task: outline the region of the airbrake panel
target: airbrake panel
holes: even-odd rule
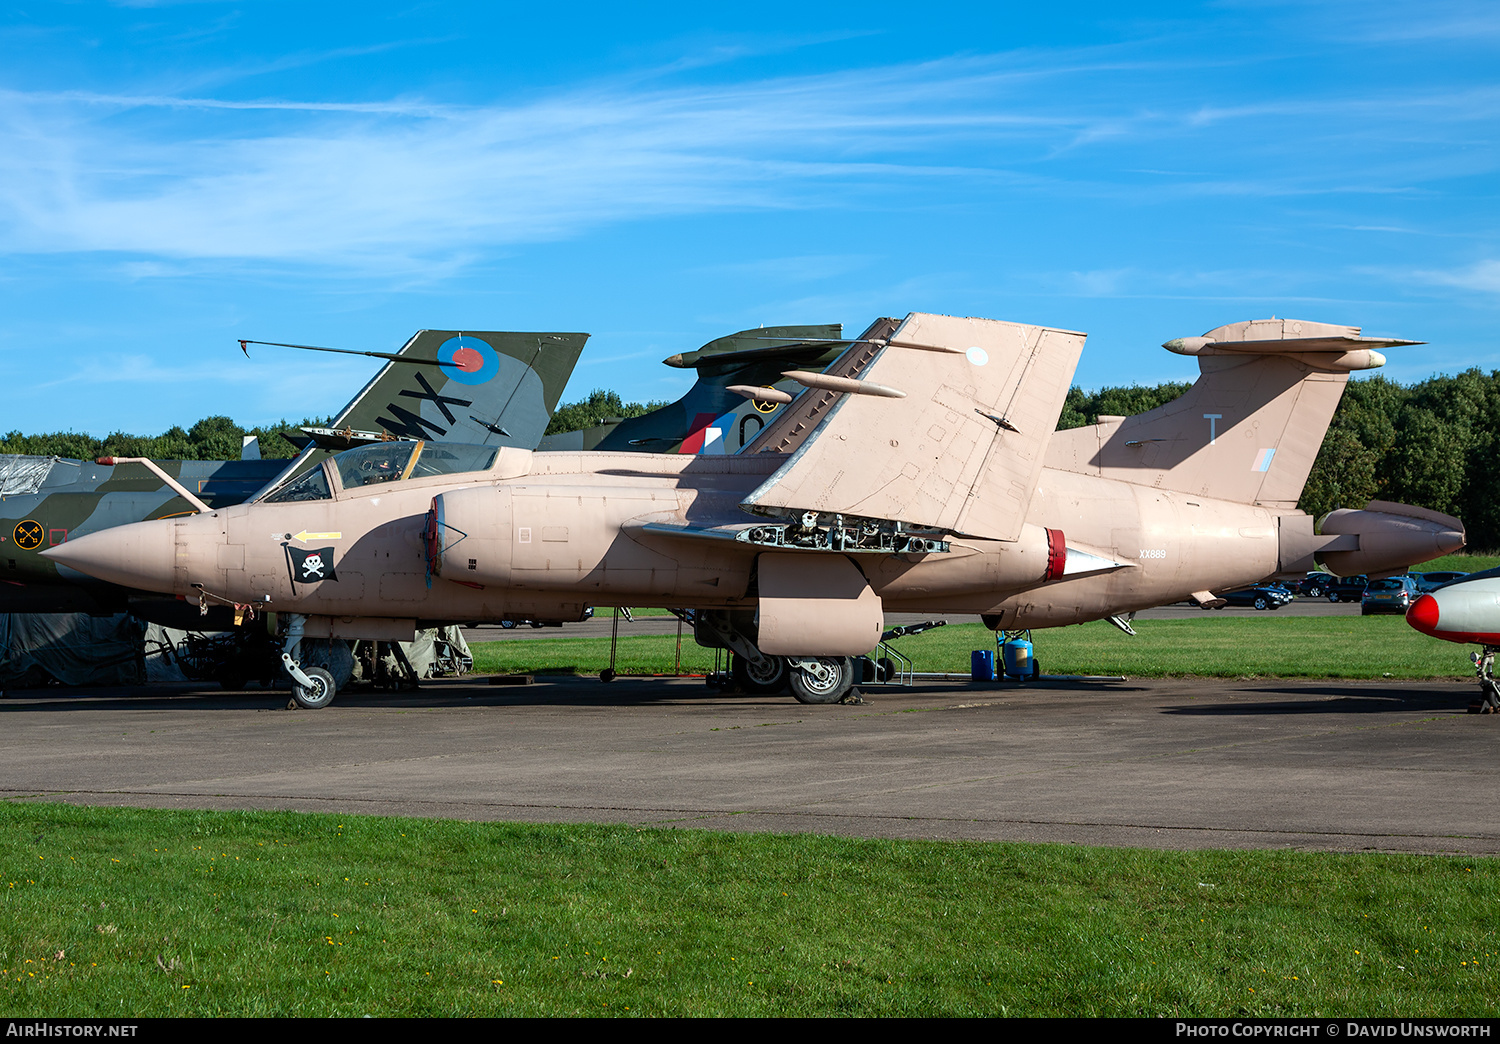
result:
[[[759,596],[758,649],[768,655],[795,656],[852,656],[865,654],[878,645],[883,628],[883,604],[854,563],[844,555],[815,555],[792,553],[766,553],[758,559]]]

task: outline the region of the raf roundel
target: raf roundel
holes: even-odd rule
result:
[[[977,346],[974,346],[967,349],[964,354],[970,363],[975,366],[983,366],[987,364],[988,360],[988,353],[983,349]]]
[[[466,385],[478,385],[486,383],[495,377],[499,369],[499,357],[494,348],[486,342],[476,337],[460,337],[449,338],[438,348],[437,357],[440,362],[457,364],[443,367],[444,374],[453,380]]]

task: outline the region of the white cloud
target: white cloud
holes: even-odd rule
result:
[[[662,214],[799,205],[846,179],[877,180],[913,175],[953,177],[965,171],[897,162],[885,153],[904,132],[949,133],[966,123],[950,113],[944,130],[911,106],[892,104],[896,83],[873,83],[857,94],[847,84],[814,80],[736,90],[573,95],[519,107],[459,108],[402,101],[374,104],[258,102],[74,94],[0,97],[0,249],[18,252],[119,250],[172,257],[222,257],[329,261],[359,265],[377,251],[406,257],[440,255],[472,247],[558,238],[603,222]],[[215,132],[201,133],[202,113],[216,111]],[[164,110],[169,137],[159,135]]]
[[[162,260],[221,259],[335,267],[415,278],[434,267],[462,264],[495,247],[575,236],[606,223],[719,211],[843,206],[852,191],[880,193],[964,180],[998,189],[1132,196],[1279,195],[1315,192],[1395,193],[1453,165],[1442,149],[1412,150],[1386,131],[1392,119],[1412,128],[1490,118],[1500,92],[1280,99],[1216,106],[1172,98],[1168,65],[1125,64],[1106,52],[967,58],[735,84],[663,89],[616,82],[517,104],[456,106],[410,96],[367,102],[178,96],[171,93],[0,92],[0,254],[121,251]],[[1108,184],[1096,160],[1142,151],[1168,159],[1213,157],[1223,172],[1143,185]],[[1233,159],[1238,124],[1274,122],[1289,154],[1248,171]],[[1331,126],[1362,137],[1363,154],[1332,147],[1306,154],[1306,142]],[[1468,151],[1470,174],[1494,166],[1489,148]],[[1115,76],[1125,76],[1115,92],[1094,90]]]
[[[1069,273],[1068,282],[1072,293],[1078,296],[1089,297],[1114,296],[1121,293],[1124,288],[1124,282],[1131,273],[1129,269],[1117,269],[1076,272]]]
[[[1452,286],[1489,293],[1500,294],[1500,260],[1489,259],[1477,262],[1465,268],[1445,271],[1420,271],[1412,274],[1417,278],[1430,283]]]

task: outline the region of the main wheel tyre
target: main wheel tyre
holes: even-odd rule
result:
[[[832,704],[842,698],[852,686],[852,660],[847,657],[822,657],[814,659],[811,669],[800,666],[792,667],[789,673],[788,681],[791,692],[798,701],[805,704]]]
[[[731,672],[735,683],[743,691],[754,694],[772,694],[782,692],[788,685],[788,666],[784,657],[775,656],[765,657],[759,666],[736,654]]]
[[[1258,597],[1254,600],[1253,605],[1256,610],[1266,610],[1269,606],[1268,600],[1264,597]]]
[[[332,702],[336,692],[336,688],[332,675],[322,667],[305,667],[303,672],[313,684],[307,687],[293,680],[292,695],[297,704],[306,709],[319,709],[325,707]]]

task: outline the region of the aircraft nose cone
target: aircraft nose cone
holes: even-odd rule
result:
[[[1431,636],[1436,630],[1440,613],[1439,602],[1430,594],[1424,594],[1415,601],[1407,612],[1406,617],[1408,623],[1416,629]]]
[[[59,564],[98,579],[142,590],[171,593],[175,561],[175,526],[169,519],[123,525],[85,535],[48,549],[40,554]]]

